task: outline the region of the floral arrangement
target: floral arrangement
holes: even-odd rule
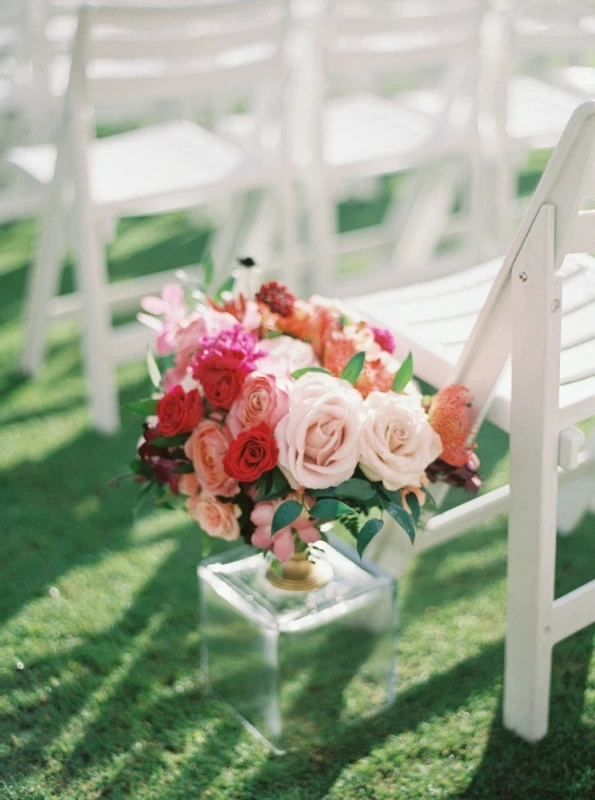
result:
[[[183,507],[208,535],[231,541],[240,538],[284,561],[324,538],[324,523],[338,519],[355,538],[360,556],[389,515],[414,539],[422,505],[432,498],[427,487],[438,480],[476,492],[481,485],[473,440],[475,415],[468,390],[459,384],[445,387],[432,397],[422,395],[414,381],[411,354],[401,364],[395,357],[395,341],[390,331],[375,327],[336,301],[316,296],[304,302],[276,281],[263,284],[254,295],[230,282],[214,298],[176,284],[166,286],[159,297],[144,297],[139,319],[156,331],[156,354],[162,359],[162,373],[155,358],[149,355],[149,371],[156,390],[152,396],[127,406],[145,418],[137,456],[130,466],[145,492],[156,491],[158,504]]]

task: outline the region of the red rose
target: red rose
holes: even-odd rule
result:
[[[226,473],[240,482],[250,482],[256,480],[264,473],[274,468],[278,460],[279,451],[271,429],[264,422],[252,428],[241,432],[229,445],[223,460],[223,466]]]
[[[203,413],[202,399],[197,389],[185,392],[182,386],[178,384],[160,399],[156,411],[159,421],[159,427],[161,435],[168,437],[192,431],[202,419]]]
[[[229,409],[232,405],[236,398],[240,395],[242,386],[242,377],[236,370],[224,369],[204,369],[200,375],[200,380],[204,390],[207,399],[215,408]]]

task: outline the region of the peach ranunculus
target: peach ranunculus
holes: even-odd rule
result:
[[[391,392],[385,393],[372,391],[363,403],[363,417],[359,447],[360,453],[359,461],[361,469],[369,480],[382,482],[388,490],[397,490],[406,486],[421,487],[426,467],[440,456],[442,449],[440,438],[431,426],[418,398]]]
[[[184,446],[185,453],[192,462],[199,482],[210,494],[231,497],[239,492],[239,486],[236,480],[228,476],[223,469],[223,458],[232,439],[231,433],[225,426],[221,427],[219,423],[211,418],[202,421],[192,433]]]
[[[189,514],[203,529],[208,535],[229,541],[233,541],[239,538],[240,534],[239,518],[241,514],[240,507],[232,503],[223,503],[208,493],[202,492],[201,494],[189,497],[186,504]]]
[[[289,398],[289,411],[278,424],[274,434],[279,448],[279,463],[293,488],[301,486],[313,489],[319,489],[337,485],[352,476],[358,461],[358,444],[361,426],[360,417],[362,402],[360,394],[347,382],[326,374],[313,372],[304,374],[293,386]]]
[[[289,403],[288,398],[289,382],[285,382],[271,375],[256,371],[251,373],[245,378],[240,395],[234,402],[227,417],[226,424],[235,438],[243,430],[265,423],[272,431],[287,412]]]
[[[200,490],[200,486],[195,472],[190,473],[184,473],[180,475],[178,486],[179,493],[190,497],[197,495]]]
[[[312,366],[319,366],[320,362],[314,353],[310,344],[288,336],[280,336],[269,339],[264,339],[259,342],[259,348],[265,351],[266,355],[258,364],[258,370],[278,377],[288,377],[293,372],[299,369]]]
[[[288,498],[286,496],[283,500],[271,501],[262,501],[256,504],[251,514],[250,520],[256,526],[251,541],[254,546],[264,549],[271,549],[279,561],[287,561],[294,555],[294,544],[293,529],[304,543],[312,543],[320,540],[320,532],[311,522],[305,509],[302,514],[288,526],[281,529],[274,534],[271,533],[273,516],[278,506]]]

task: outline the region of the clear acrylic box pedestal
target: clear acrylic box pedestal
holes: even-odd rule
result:
[[[396,584],[391,576],[361,559],[354,550],[331,535],[329,545],[324,545],[324,556],[332,567],[333,576],[325,586],[308,592],[292,592],[272,586],[265,578],[267,563],[264,555],[245,545],[203,561],[199,567],[201,606],[202,670],[209,685],[240,717],[245,724],[278,753],[312,740],[334,736],[341,728],[388,707],[395,697]]]

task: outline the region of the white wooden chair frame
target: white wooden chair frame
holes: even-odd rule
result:
[[[99,431],[112,432],[120,426],[115,365],[139,357],[148,345],[147,331],[137,323],[111,328],[111,309],[137,307],[140,295],[157,292],[173,274],[162,273],[109,285],[101,228],[121,216],[158,213],[186,209],[230,199],[233,204],[229,223],[215,240],[214,256],[219,272],[233,263],[240,237],[250,221],[246,211],[253,193],[271,189],[277,197],[281,220],[281,238],[284,265],[289,272],[293,261],[294,231],[293,191],[290,170],[281,168],[289,156],[284,139],[286,126],[281,122],[280,148],[258,160],[257,149],[222,181],[120,200],[97,202],[91,191],[90,145],[94,138],[94,104],[150,100],[176,94],[186,96],[204,91],[225,91],[227,86],[256,86],[263,73],[282,85],[285,78],[282,43],[287,15],[286,0],[271,0],[265,7],[260,0],[231,0],[225,4],[183,5],[80,6],[64,115],[52,179],[48,187],[36,258],[29,287],[22,369],[33,376],[42,366],[45,334],[50,318],[83,310],[83,352],[92,419]],[[163,75],[113,77],[109,74],[91,77],[86,74],[87,64],[95,57],[111,60],[153,58],[150,26],[174,20],[178,26],[205,25],[209,35],[184,38],[163,36],[159,41],[158,57],[168,66]],[[268,58],[208,71],[194,64],[198,40],[201,58],[216,57],[219,50],[246,47],[253,35],[267,36],[273,30],[277,47]],[[78,292],[65,297],[56,297],[62,258],[72,235]],[[232,21],[234,12],[247,15],[264,11],[264,20],[209,33],[209,27],[222,16]],[[91,22],[101,20],[106,32],[95,40],[91,34]],[[190,63],[190,69],[178,76],[169,72],[170,58],[173,65]],[[121,37],[119,26],[141,26],[136,36]],[[270,109],[263,107],[257,116],[256,137]],[[15,152],[13,157],[17,165],[28,157]],[[274,11],[272,22],[266,15],[268,8]],[[108,28],[113,16],[115,29]]]
[[[401,274],[392,277],[391,286],[412,281],[412,267],[423,268],[426,275],[444,274],[454,269],[452,258],[438,264],[433,263],[434,249],[445,232],[458,176],[452,158],[464,158],[470,166],[468,214],[471,242],[464,254],[455,256],[456,268],[477,258],[478,241],[481,237],[479,213],[480,148],[477,124],[477,64],[479,49],[480,6],[472,0],[454,0],[436,3],[434,8],[387,2],[329,0],[321,22],[307,79],[310,102],[310,162],[305,173],[306,191],[308,195],[313,257],[312,284],[317,291],[342,294],[386,285],[386,273],[366,274],[360,279],[338,281],[333,269],[337,255],[364,249],[394,255],[403,266]],[[364,87],[378,81],[381,76],[414,74],[416,70],[442,67],[441,97],[445,106],[433,121],[432,136],[416,151],[378,156],[374,161],[364,156],[358,163],[330,164],[324,147],[328,85],[332,76],[348,86]],[[336,189],[350,180],[412,171],[417,173],[409,181],[409,191],[390,209],[381,225],[338,236],[335,209]],[[469,103],[468,120],[456,141],[450,134],[453,109],[462,98]],[[416,46],[375,49],[368,44],[387,34],[407,37]],[[434,167],[433,175],[426,169],[429,161]],[[397,141],[401,131],[395,129],[394,136]],[[424,225],[419,224],[420,215],[424,215]]]
[[[412,349],[418,376],[433,384],[462,383],[472,390],[482,418],[488,416],[510,431],[510,484],[432,517],[414,549],[424,550],[444,542],[508,509],[508,610],[505,665],[504,726],[533,742],[547,734],[552,648],[558,642],[595,621],[595,580],[554,600],[554,583],[558,489],[564,491],[563,503],[573,503],[573,491],[590,475],[595,488],[595,459],[579,451],[585,438],[574,424],[595,414],[595,364],[585,364],[589,392],[577,393],[573,401],[559,405],[562,304],[562,277],[559,271],[566,254],[595,251],[595,210],[580,210],[584,199],[595,189],[595,101],[581,105],[571,119],[551,159],[456,365],[450,369],[401,331],[401,352]],[[385,531],[371,543],[368,555],[385,566],[398,559],[394,530]],[[512,369],[512,390],[509,402],[492,402],[501,376],[510,358]],[[370,317],[374,294],[367,305],[361,298],[351,301]]]

